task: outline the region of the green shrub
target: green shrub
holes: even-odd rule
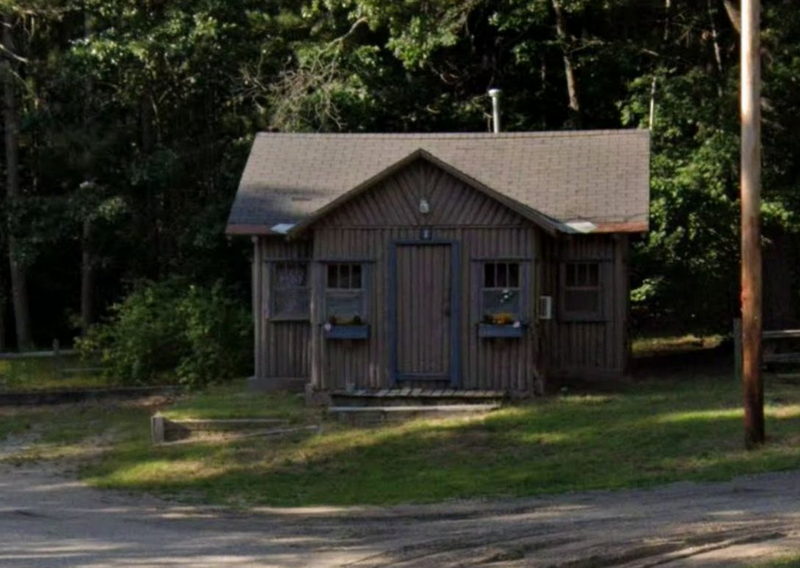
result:
[[[78,347],[84,355],[99,354],[109,376],[126,384],[151,384],[175,381],[193,388],[227,380],[247,373],[252,344],[250,340],[251,327],[249,314],[245,307],[219,282],[210,287],[191,285],[176,279],[156,283],[146,282],[140,284],[121,302],[113,306],[109,320],[93,327],[87,336],[77,341]]]

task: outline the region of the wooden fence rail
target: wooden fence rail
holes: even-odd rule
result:
[[[54,340],[52,350],[46,351],[0,352],[0,361],[5,360],[16,360],[49,359],[53,360],[53,367],[61,378],[65,378],[72,375],[98,375],[105,369],[101,366],[95,364],[91,366],[83,365],[76,365],[73,359],[79,352],[75,349],[61,349],[60,344],[58,340]]]
[[[800,352],[789,352],[779,353],[775,352],[775,343],[780,340],[795,339],[800,339],[800,329],[786,329],[784,330],[767,330],[762,332],[762,341],[767,344],[763,350],[762,361],[762,365],[779,364],[800,364]],[[741,382],[742,374],[742,331],[740,319],[734,319],[733,324],[735,374],[737,380]]]
[[[320,425],[290,425],[288,420],[273,418],[211,419],[193,419],[171,420],[158,413],[151,417],[151,438],[154,445],[187,440],[195,437],[199,434],[225,434],[232,435],[238,438],[255,436],[278,437],[295,434],[301,432],[320,432]]]
[[[73,349],[66,349],[68,350],[52,351],[41,351],[19,352],[0,352],[0,360],[31,359],[52,358],[64,356],[70,356],[74,355],[78,352]]]

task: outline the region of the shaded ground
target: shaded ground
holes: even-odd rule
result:
[[[265,509],[241,514],[224,509],[179,506],[153,498],[91,489],[42,465],[28,464],[18,467],[0,465],[0,565],[17,567],[140,566],[401,566],[688,566],[745,566],[800,549],[800,472],[765,474],[724,483],[677,484],[653,490],[581,493],[547,498],[384,508],[341,508]]]
[[[795,382],[771,382],[767,398],[769,443],[762,451],[746,452],[742,444],[741,389],[724,370],[707,374],[687,365],[681,372],[624,385],[608,385],[605,390],[572,386],[552,396],[511,405],[488,415],[444,420],[421,420],[363,430],[328,421],[319,434],[304,433],[282,439],[205,440],[189,445],[153,447],[149,442],[147,413],[126,409],[107,410],[91,405],[62,409],[57,418],[42,416],[28,418],[34,430],[42,432],[42,442],[35,451],[45,457],[72,445],[79,456],[87,430],[73,427],[90,423],[92,432],[107,433],[111,443],[101,457],[80,469],[81,478],[98,487],[149,492],[191,503],[239,506],[391,505],[407,503],[431,503],[454,499],[527,497],[564,492],[653,486],[676,481],[724,481],[740,475],[800,468],[800,390]],[[244,390],[233,387],[187,398],[165,412],[182,412],[186,417],[205,418],[207,413],[197,403],[202,395],[216,413],[219,402],[253,397]],[[303,409],[270,399],[259,402],[272,416],[283,407],[287,419],[303,422]]]
[[[115,414],[117,431],[135,431],[141,414],[122,407],[104,410],[89,406],[47,411],[54,430],[43,447],[36,428],[7,428],[8,439],[0,444],[0,566],[28,567],[97,566],[299,566],[408,566],[453,567],[457,566],[614,567],[676,566],[707,567],[750,566],[800,550],[800,471],[740,477],[728,482],[674,484],[650,490],[595,491],[536,498],[447,502],[442,504],[381,507],[254,508],[245,513],[230,509],[179,505],[145,495],[91,489],[61,470],[70,460],[58,462],[2,458],[22,454],[27,444],[49,456],[64,444],[63,456],[80,436],[68,431],[72,424],[104,423],[103,411]],[[602,460],[574,461],[557,476],[594,476],[612,468],[646,469],[650,462],[631,462],[655,441],[676,445],[693,440],[734,440],[740,419],[734,414],[717,417],[704,403],[697,406],[714,420],[665,422],[650,441],[639,427],[612,454],[620,464]],[[730,359],[715,349],[669,359],[684,375],[717,368]],[[580,404],[570,412],[570,427],[585,413],[587,427],[613,438],[613,423],[604,422],[611,401],[579,414]],[[777,441],[787,436],[782,452],[793,445],[797,409],[784,401],[772,427]],[[254,498],[262,491],[287,492],[293,487],[242,476],[223,486]],[[176,449],[154,451],[147,445],[130,467],[174,467]],[[639,367],[637,377],[674,372],[667,360],[657,359]],[[87,459],[86,446],[100,450],[105,441],[100,438],[79,442],[75,463]],[[685,473],[701,466],[714,449],[688,454]],[[665,404],[674,412],[673,399],[658,399],[640,410],[649,416]],[[406,470],[395,468],[388,483],[402,484]],[[689,436],[671,440],[666,434],[678,427]],[[786,385],[771,395],[785,397],[793,389]],[[601,442],[592,439],[582,446],[584,453]],[[530,474],[525,461],[512,474]],[[458,460],[476,459],[465,453],[454,456]],[[202,462],[187,462],[187,467],[201,468]],[[358,455],[350,452],[339,457],[352,460]],[[230,453],[219,454],[224,461],[236,456]],[[719,426],[725,436],[711,437]],[[5,423],[24,417],[13,415]]]

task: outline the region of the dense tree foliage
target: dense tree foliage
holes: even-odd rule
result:
[[[683,327],[725,327],[737,308],[738,144],[738,12],[734,0],[409,0],[402,2],[357,0],[0,0],[7,34],[2,45],[4,89],[18,101],[12,110],[5,97],[3,130],[18,124],[19,192],[6,185],[2,195],[2,247],[26,273],[34,338],[39,344],[76,334],[81,319],[95,319],[139,279],[161,280],[176,275],[205,286],[221,277],[246,289],[247,242],[222,236],[226,215],[253,134],[258,130],[359,131],[487,130],[487,87],[504,89],[504,127],[509,130],[636,127],[653,129],[652,233],[635,244],[633,298],[639,323],[664,322]],[[792,318],[796,283],[800,143],[796,136],[800,102],[800,14],[791,0],[764,0],[765,233],[768,305],[776,322]],[[0,263],[0,343],[14,335],[10,262]],[[5,173],[13,166],[6,150]]]

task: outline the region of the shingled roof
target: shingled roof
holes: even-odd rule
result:
[[[552,220],[553,225],[566,232],[640,232],[648,229],[649,191],[649,132],[640,130],[579,131],[514,133],[382,134],[290,134],[260,133],[255,140],[229,218],[227,230],[228,234],[265,234],[285,232],[287,227],[304,221],[343,195],[420,150],[497,193]]]

